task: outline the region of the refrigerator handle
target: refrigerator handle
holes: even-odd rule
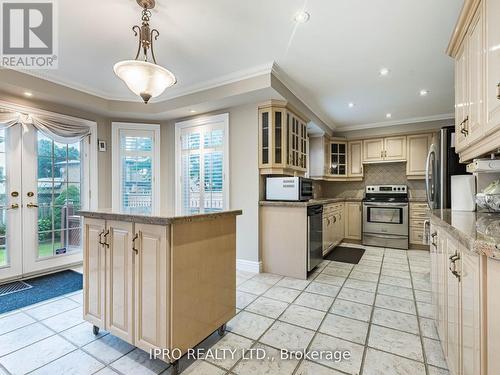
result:
[[[432,195],[432,200],[431,197],[433,187],[431,187],[430,175],[431,165],[430,166],[431,160],[431,156],[433,152],[435,154],[436,149],[434,144],[433,143],[430,147],[427,157],[426,161],[425,178],[426,195],[428,204],[430,209],[433,209],[433,201],[434,197]],[[435,181],[431,182],[435,184]]]

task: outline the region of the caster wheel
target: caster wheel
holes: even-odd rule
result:
[[[99,331],[99,327],[98,327],[94,325],[93,328],[93,333],[94,335],[98,335]]]
[[[217,331],[219,336],[223,336],[225,334],[226,330],[226,324],[223,324],[223,325],[219,327]]]

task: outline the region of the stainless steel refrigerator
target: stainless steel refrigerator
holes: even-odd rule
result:
[[[459,157],[455,150],[455,128],[451,126],[441,128],[435,135],[433,143],[430,147],[426,162],[426,168],[425,181],[427,199],[430,209],[447,208],[451,208],[451,176],[466,174],[466,165],[459,162]]]

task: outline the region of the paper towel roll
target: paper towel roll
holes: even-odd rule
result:
[[[471,175],[457,175],[455,176],[451,176],[451,209],[455,211],[475,211],[476,207],[475,200],[476,187],[475,184],[475,176]]]

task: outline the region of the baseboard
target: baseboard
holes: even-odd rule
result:
[[[262,271],[262,263],[260,260],[259,262],[246,260],[242,259],[237,259],[236,262],[236,266],[237,270],[242,271],[257,273],[261,273]]]

